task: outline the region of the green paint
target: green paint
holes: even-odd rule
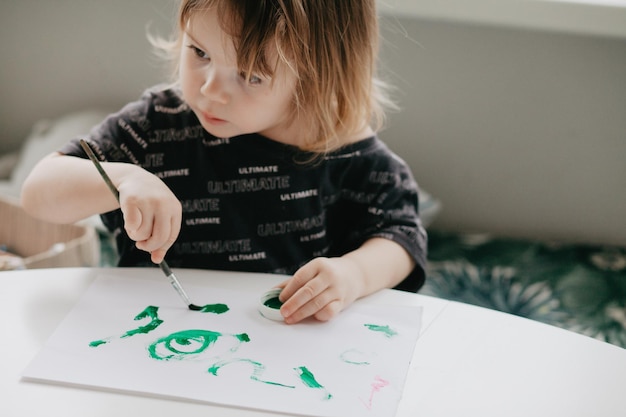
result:
[[[201,307],[200,312],[207,313],[222,314],[228,311],[229,311],[229,307],[225,304],[217,303],[219,304],[208,304]]]
[[[266,306],[273,309],[279,310],[283,304],[283,302],[281,302],[278,296],[276,297],[274,297],[267,300],[263,303]]]
[[[152,320],[147,325],[139,327],[136,329],[130,330],[125,333],[119,337],[124,338],[132,336],[136,334],[146,334],[154,330],[163,323],[163,320],[159,319],[158,314],[158,307],[154,306],[149,306],[140,313],[133,320],[142,320],[146,318],[150,318]]]
[[[304,384],[311,388],[323,388],[323,386],[317,382],[317,381],[312,373],[306,367],[302,366],[301,367],[295,368],[293,369],[296,370],[299,374],[300,378]]]
[[[356,349],[351,349],[344,352],[340,355],[340,358],[343,362],[354,365],[370,365],[370,362],[369,362],[362,360],[351,359],[350,357],[355,356],[362,356],[366,355],[362,352]]]
[[[244,362],[252,365],[253,369],[250,379],[259,382],[269,385],[271,385],[289,388],[295,388],[295,386],[289,385],[284,384],[272,381],[265,380],[261,378],[266,369],[264,365],[258,362],[254,361],[250,359],[240,358],[225,360],[217,362],[211,366],[208,370],[208,372],[216,376],[217,376],[219,370],[225,366],[234,363],[239,363]]]
[[[245,333],[241,333],[241,334],[234,335],[239,341],[244,342],[250,342],[250,340],[249,336]]]
[[[325,389],[316,379],[312,372],[305,366],[294,368],[294,370],[297,371],[301,380],[307,387],[317,389]],[[325,399],[331,399],[332,395],[326,391]]]
[[[197,329],[195,330],[186,330],[173,333],[165,337],[159,338],[148,347],[149,356],[157,360],[183,359],[188,356],[200,354],[213,345],[223,334],[218,332]],[[245,333],[234,335],[226,335],[235,337],[241,343],[250,341],[249,336]],[[157,351],[160,345],[172,354],[167,355],[160,355]],[[234,351],[239,347],[237,346],[230,351]],[[183,350],[177,346],[188,348]]]
[[[390,338],[397,335],[398,333],[387,325],[386,325],[365,324],[363,325],[372,331],[379,332],[383,333],[387,338]]]
[[[158,307],[154,306],[148,306],[133,319],[136,321],[145,319],[150,317],[151,321],[147,324],[126,332],[119,337],[124,338],[130,337],[137,334],[146,334],[154,330],[164,322],[158,316]],[[94,348],[108,343],[110,342],[111,337],[103,339],[93,341],[89,343],[89,346]]]
[[[105,344],[109,342],[109,340],[96,340],[89,343],[90,348],[91,347],[97,347],[101,345]]]

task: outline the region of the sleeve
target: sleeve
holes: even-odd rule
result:
[[[140,157],[145,151],[150,133],[149,114],[151,110],[150,95],[145,93],[141,100],[127,104],[119,112],[109,115],[105,120],[95,127],[87,134],[73,139],[59,150],[62,154],[84,158],[88,158],[80,145],[79,140],[83,139],[87,141],[101,161],[133,163],[140,166]]]
[[[379,199],[374,200],[372,218],[367,220],[371,233],[367,238],[380,237],[389,239],[401,245],[411,256],[416,264],[414,270],[395,288],[416,293],[425,281],[427,256],[427,233],[421,222],[418,212],[419,202],[419,189],[410,171],[405,164],[395,166],[391,165],[388,172],[382,171],[384,176],[390,174],[395,179],[385,184],[380,184]],[[370,176],[370,182],[376,183],[375,172]]]
[[[416,292],[424,283],[426,274],[427,246],[427,234],[418,215],[419,189],[407,164],[384,147],[376,153],[363,158],[355,158],[351,163],[356,165],[342,187],[344,196],[359,196],[349,203],[350,224],[346,248],[354,249],[370,238],[379,237],[394,241],[404,248],[414,260],[416,265],[413,271],[395,289]]]

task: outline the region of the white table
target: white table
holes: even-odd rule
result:
[[[397,417],[422,416],[430,417],[447,416],[505,417],[518,416],[612,417],[626,415],[626,350],[577,334],[525,319],[481,308],[429,297],[390,290],[385,290],[357,302],[361,303],[423,305],[422,330],[408,374],[404,395],[397,413]],[[21,373],[96,276],[104,273],[137,277],[150,277],[161,272],[157,269],[105,269],[70,268],[0,272],[0,416],[96,417],[101,416],[250,416],[259,417],[273,415],[268,413],[189,402],[22,381]],[[243,286],[260,293],[279,281],[279,277],[257,274],[212,272],[179,269],[177,275],[183,284],[237,289]]]

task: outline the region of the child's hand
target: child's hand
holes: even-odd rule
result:
[[[362,292],[363,282],[365,278],[363,272],[355,260],[344,257],[336,258],[318,258],[314,259],[299,269],[293,277],[278,286],[283,288],[279,299],[284,302],[280,310],[286,323],[290,324],[298,322],[308,317],[312,316],[321,321],[326,321],[332,318],[356,300]]]
[[[129,175],[125,175],[118,185],[120,207],[123,213],[125,230],[130,238],[135,241],[137,248],[151,253],[151,261],[158,264],[163,260],[167,251],[174,243],[180,231],[182,218],[182,207],[180,202],[169,188],[156,176],[142,169],[136,169]]]
[[[415,268],[415,262],[404,248],[393,241],[377,237],[368,240],[359,248],[340,257],[330,258],[316,258],[303,266],[289,279],[278,285],[283,288],[279,297],[283,304],[280,310],[286,323],[296,323],[310,316],[322,321],[329,320],[359,298],[384,288],[392,288],[401,282]]]

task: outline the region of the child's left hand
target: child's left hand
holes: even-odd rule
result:
[[[299,269],[289,280],[285,281],[277,286],[283,288],[279,298],[284,302],[280,310],[285,322],[289,324],[296,323],[308,317],[312,316],[321,321],[326,321],[332,318],[358,298],[362,292],[362,284],[365,278],[361,269],[354,259],[344,257],[330,258],[320,258],[314,259]]]
[[[357,299],[384,288],[392,288],[401,282],[415,268],[415,262],[404,248],[397,243],[383,238],[375,237],[366,241],[359,248],[340,257],[327,258],[323,257],[313,259],[302,267],[289,279],[277,286],[283,289],[278,299],[284,303],[280,310],[285,322],[291,324],[312,316],[318,320],[325,321],[331,319]]]

